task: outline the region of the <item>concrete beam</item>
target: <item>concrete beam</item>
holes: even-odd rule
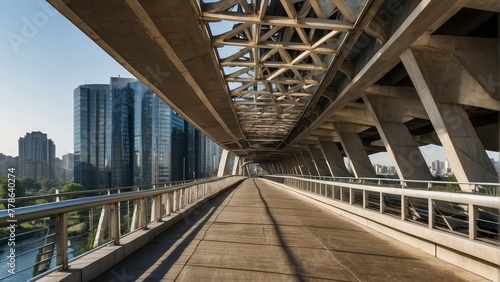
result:
[[[330,171],[327,164],[325,159],[320,149],[316,148],[317,147],[313,145],[309,145],[309,149],[311,153],[313,160],[317,170],[318,171],[320,176],[333,176]]]
[[[399,56],[402,52],[410,46],[423,34],[429,31],[439,28],[440,25],[433,26],[437,22],[444,22],[468,2],[459,0],[444,1],[440,0],[427,0],[421,1],[377,53],[356,75],[345,89],[339,92],[336,100],[325,108],[322,114],[306,129],[299,134],[290,144],[300,141],[308,135],[316,128],[333,117],[339,111],[347,105],[361,96],[364,90],[374,84],[396,65],[400,61]],[[327,82],[331,82],[334,77],[328,75],[324,77]],[[321,92],[329,83],[324,86],[322,85],[317,90]]]
[[[53,6],[116,60],[160,97],[185,119],[224,148],[228,144],[241,148],[239,141],[245,138],[240,127],[220,71],[216,65],[215,53],[209,43],[208,36],[200,26],[201,24],[192,6],[184,0],[174,0],[163,2],[130,0],[104,2],[95,0],[81,1],[49,0],[48,2]]]
[[[220,177],[224,176],[225,169],[227,165],[228,161],[228,159],[229,151],[224,149],[222,153],[217,174],[218,177]]]
[[[295,162],[297,165],[298,169],[300,173],[300,175],[307,175],[307,172],[306,174],[303,168],[303,165],[301,160],[302,158],[303,157],[299,156],[299,153],[293,153],[293,155],[295,158]]]
[[[392,162],[395,166],[396,171],[401,179],[410,180],[432,180],[432,176],[429,170],[425,160],[417,144],[414,140],[409,130],[405,125],[401,123],[401,119],[407,114],[413,110],[403,103],[400,103],[399,99],[364,95],[363,99],[371,112],[376,122],[376,126],[379,133]],[[422,105],[420,106],[426,115]]]
[[[339,124],[335,124],[335,128],[339,133],[340,138],[342,146],[344,150],[350,161],[355,177],[376,177],[376,173],[361,140],[361,139],[357,133],[348,130],[345,125]]]
[[[459,104],[500,111],[500,84],[498,81],[499,67],[498,56],[498,50],[500,46],[497,39],[447,36],[441,36],[434,35],[422,37],[413,45],[412,50],[414,50],[415,56],[429,71],[433,73],[433,80],[440,83],[434,83],[433,95],[435,100],[442,103]]]
[[[436,131],[451,164],[452,169],[459,182],[494,182],[498,181],[498,176],[463,107],[458,105],[450,104],[438,103],[435,101],[448,93],[449,89],[441,84],[445,82],[437,79],[439,75],[438,69],[446,66],[439,65],[439,61],[428,60],[436,57],[433,53],[429,56],[428,52],[408,49],[401,55],[401,59],[406,68],[428,114],[435,130]],[[468,185],[463,185],[462,190],[470,191]]]
[[[319,173],[314,164],[312,156],[309,150],[308,149],[306,150],[301,151],[302,157],[303,157],[305,166],[307,167],[310,174],[311,175],[315,176],[319,175]]]
[[[237,175],[241,174],[241,169],[240,158],[239,156],[235,156],[232,170],[232,175]]]
[[[332,176],[337,177],[347,177],[351,176],[344,163],[344,159],[339,150],[336,143],[327,141],[319,141],[320,148]]]

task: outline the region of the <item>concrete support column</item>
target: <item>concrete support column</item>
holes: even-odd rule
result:
[[[221,157],[217,174],[218,177],[220,177],[224,176],[225,167],[227,166],[229,151],[228,151],[224,149],[222,153]]]
[[[300,166],[297,164],[297,160],[295,155],[294,153],[292,154],[291,155],[289,159],[293,166],[294,170],[293,170],[295,175],[300,175],[302,174],[300,170]]]
[[[354,132],[351,132],[343,126],[345,125],[335,124],[335,127],[339,134],[340,140],[343,148],[350,161],[355,177],[376,177],[375,171],[366,151],[358,134]]]
[[[319,175],[319,173],[315,166],[313,158],[311,153],[309,150],[308,150],[301,151],[301,152],[305,161],[305,163],[308,168],[310,173],[312,173],[309,175],[313,175],[315,176]]]
[[[439,97],[447,94],[454,95],[445,84],[450,82],[436,79],[436,74],[445,66],[439,66],[440,59],[439,54],[431,54],[434,52],[418,51],[408,49],[401,55],[401,59],[407,70],[432,123],[434,128],[450,162],[454,174],[459,182],[494,182],[498,181],[498,175],[474,129],[463,106],[452,104],[439,103]],[[469,185],[462,185],[461,189],[465,191],[470,191]],[[458,80],[453,82],[460,83]]]
[[[294,153],[295,161],[296,162],[300,175],[306,175],[305,170],[303,166],[303,160],[301,156],[301,154],[299,157],[299,153],[296,152]]]
[[[363,95],[363,100],[372,114],[376,124],[376,127],[400,179],[409,180],[432,180],[432,175],[422,154],[418,146],[414,140],[409,130],[405,125],[401,123],[403,116],[407,116],[409,112],[404,105],[399,106],[398,99],[377,96]],[[411,106],[423,108],[418,101],[414,101]]]
[[[302,151],[300,151],[296,153],[297,159],[298,159],[300,164],[301,164],[303,175],[312,175],[312,173],[310,170],[310,168],[308,164],[307,166],[307,162],[305,158],[304,157],[304,153],[303,155]]]
[[[349,177],[350,174],[345,165],[344,159],[339,150],[336,143],[328,141],[319,141],[320,149],[323,154],[324,158],[332,176],[337,177]]]
[[[286,172],[282,161],[278,161],[277,164],[278,162],[280,174],[286,174]]]
[[[274,170],[274,174],[281,174],[281,172],[279,168],[279,165],[276,161],[272,163],[272,165]]]
[[[235,156],[232,170],[232,175],[237,175],[241,174],[240,159],[240,157],[239,156]]]
[[[317,148],[313,145],[309,145],[309,149],[311,153],[313,160],[317,170],[318,170],[320,176],[332,176],[332,175],[327,164],[325,159],[320,149]]]
[[[287,174],[294,174],[293,164],[291,162],[289,158],[285,158],[287,159],[284,159],[285,167],[286,165]]]

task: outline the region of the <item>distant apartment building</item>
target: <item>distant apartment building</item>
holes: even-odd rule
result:
[[[64,181],[70,181],[74,180],[74,155],[73,153],[69,153],[62,156],[62,178],[60,178]]]
[[[205,172],[208,173],[213,172],[218,169],[218,167],[222,153],[222,148],[219,146],[213,141],[205,137],[203,141],[204,143],[204,162]]]
[[[14,157],[7,155],[2,154],[4,153],[0,153],[0,176],[7,176],[9,173],[8,169],[14,168],[17,175],[18,171],[18,165],[19,159],[18,157]]]
[[[397,175],[396,170],[394,166],[388,166],[377,164],[376,164],[372,167],[374,167],[374,170],[377,175]]]
[[[75,182],[80,183],[88,189],[111,187],[122,187],[204,177],[206,173],[204,145],[208,139],[192,126],[186,122],[156,95],[142,83],[135,79],[112,77],[109,85],[82,85],[75,89],[74,95],[75,113],[75,135],[74,170]]]
[[[28,133],[23,137],[19,138],[18,144],[19,160],[18,175],[38,180],[43,178],[50,179],[55,179],[55,145],[52,140],[47,138],[47,134],[37,131]]]

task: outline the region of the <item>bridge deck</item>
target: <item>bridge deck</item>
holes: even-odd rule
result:
[[[262,180],[249,179],[237,188],[226,192],[207,203],[193,214],[99,277],[94,281],[189,281],[210,280],[214,281],[229,280],[296,281],[314,280],[359,281],[484,281],[479,277],[417,250],[361,227],[310,203],[291,193],[275,187]]]

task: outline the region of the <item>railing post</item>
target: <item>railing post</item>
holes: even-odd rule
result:
[[[380,192],[380,196],[379,205],[380,213],[384,213],[385,208],[384,207],[384,193],[382,192]]]
[[[428,227],[431,229],[435,228],[434,227],[435,218],[434,209],[433,201],[430,197],[428,200]]]
[[[110,204],[110,236],[111,240],[114,244],[115,245],[119,245],[120,243],[120,220],[119,207],[118,203],[112,203],[114,204]]]
[[[174,212],[178,210],[178,204],[177,200],[178,194],[178,190],[174,190],[173,193],[172,197],[173,203],[172,201],[173,206],[172,204],[173,209],[172,211]]]
[[[143,230],[147,230],[148,228],[147,215],[147,211],[146,198],[141,198],[138,200],[140,204],[139,207],[140,213],[139,211],[140,218],[140,222],[139,226],[143,226]]]
[[[176,199],[178,203],[177,202],[177,206],[179,211],[182,207],[182,197],[183,191],[181,187],[178,191],[177,189],[178,192],[177,197],[177,199]]]
[[[58,196],[56,196],[56,202],[59,202],[60,201],[60,197]],[[57,195],[60,193],[58,188],[57,190],[56,188],[55,193]]]
[[[472,203],[471,202],[468,206],[468,214],[469,234],[469,238],[470,240],[474,240],[476,239],[477,227],[477,220],[476,218],[477,212]]]
[[[172,208],[172,192],[167,192],[166,195],[166,214],[167,216],[170,215]]]
[[[339,187],[340,197],[340,198],[341,203],[344,199],[343,187],[341,186]]]
[[[401,205],[400,203],[401,209],[401,220],[405,221],[406,219],[406,212],[407,208],[406,197],[405,195],[401,195]]]
[[[154,209],[154,216],[151,220],[152,222],[156,220],[157,222],[161,222],[162,220],[161,210],[162,204],[162,195],[164,194],[157,194],[159,195],[155,195],[153,199],[154,201],[155,206]]]
[[[353,188],[349,188],[349,204],[352,205],[353,205],[354,201],[354,193]]]
[[[68,232],[67,234],[68,224],[67,215],[68,214],[64,213],[57,216],[56,238],[56,247],[57,251],[56,260],[56,265],[61,266],[62,270],[66,270],[69,268],[68,265]]]
[[[363,190],[363,208],[367,208],[368,206],[368,194],[366,190]]]

